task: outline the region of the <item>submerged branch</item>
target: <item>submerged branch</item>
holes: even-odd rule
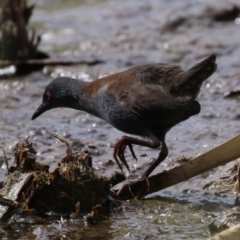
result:
[[[54,59],[30,59],[32,60],[13,61],[4,60],[0,60],[0,67],[6,67],[11,65],[18,66],[33,66],[31,65],[38,66],[42,66],[46,65],[50,66],[65,65],[84,64],[90,65],[94,65],[102,63],[106,62],[105,61],[100,59],[93,59],[81,60],[83,59],[77,60],[79,59],[73,60]]]

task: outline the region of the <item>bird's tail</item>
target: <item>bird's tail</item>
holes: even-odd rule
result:
[[[216,54],[213,54],[208,57],[199,63],[197,64],[187,71],[182,73],[182,75],[179,80],[174,85],[171,92],[176,94],[179,95],[189,95],[195,98],[198,94],[200,90],[201,86],[203,82],[204,81],[214,73],[217,67],[216,60]]]

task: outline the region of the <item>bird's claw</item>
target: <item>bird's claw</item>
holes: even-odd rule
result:
[[[128,144],[128,146],[131,152],[133,158],[137,161],[137,158],[133,149],[132,144]]]
[[[128,170],[130,173],[130,169],[126,160],[124,156],[124,152],[126,148],[126,145],[124,144],[120,141],[119,142],[118,141],[114,147],[114,151],[113,156],[117,164],[123,173],[123,171],[122,167],[120,163],[121,161]]]
[[[127,181],[118,191],[116,194],[120,199],[128,199],[133,198],[138,196],[134,196],[134,193],[132,192],[132,188],[137,182],[142,181],[146,181],[147,187],[148,192],[150,189],[150,185],[148,177],[147,177],[143,175],[142,176],[136,179],[131,181]]]
[[[137,160],[137,158],[133,149],[132,144],[128,143],[124,143],[124,140],[120,140],[120,141],[116,143],[114,147],[114,151],[113,156],[117,164],[121,170],[122,171],[123,171],[122,167],[120,163],[121,161],[123,164],[128,170],[130,173],[130,169],[128,164],[125,158],[124,153],[127,146],[129,147],[131,153],[133,158]]]

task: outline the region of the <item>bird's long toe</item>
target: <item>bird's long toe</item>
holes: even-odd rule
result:
[[[114,148],[113,156],[118,166],[123,173],[123,169],[118,159],[118,146],[117,145],[119,144],[116,144]]]
[[[114,149],[114,153],[113,155],[116,162],[121,170],[123,171],[122,167],[120,163],[121,161],[123,164],[128,170],[130,173],[130,169],[128,164],[125,158],[124,153],[127,145],[123,143],[124,142],[120,140],[120,141],[116,143]]]
[[[132,144],[128,144],[128,146],[132,155],[133,159],[134,158],[137,162],[138,160],[133,149]]]
[[[120,154],[119,157],[120,160],[128,170],[130,173],[130,169],[128,164],[125,158],[124,154]]]

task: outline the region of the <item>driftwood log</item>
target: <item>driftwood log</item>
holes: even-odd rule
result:
[[[224,231],[223,231],[209,239],[210,240],[239,240],[240,238],[240,224],[239,224],[237,225],[236,225]]]

